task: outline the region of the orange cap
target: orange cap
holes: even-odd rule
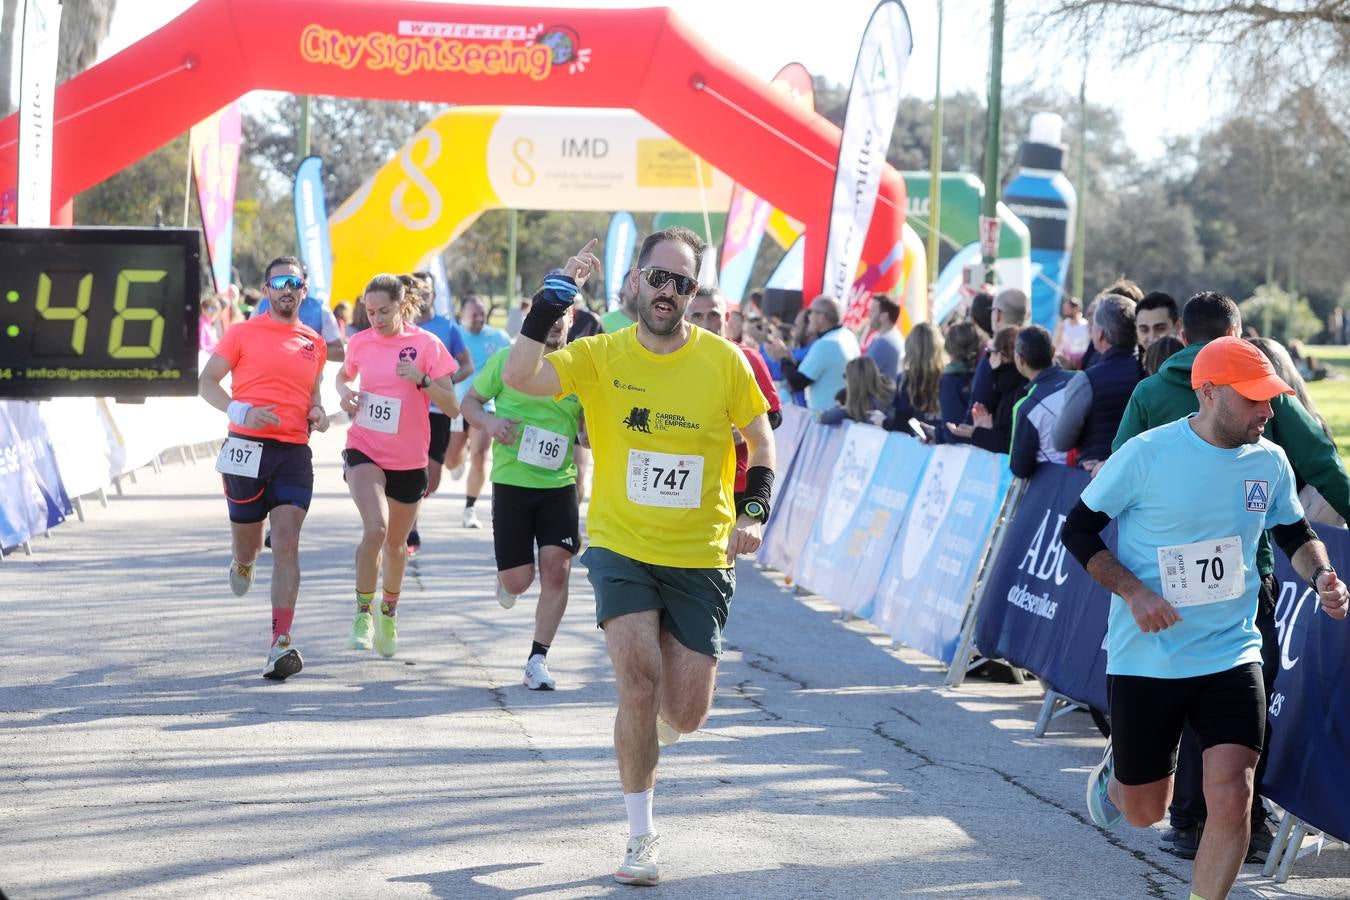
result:
[[[1281,394],[1294,394],[1293,389],[1278,376],[1268,358],[1252,344],[1240,338],[1225,336],[1206,343],[1195,358],[1192,366],[1191,381],[1193,389],[1198,389],[1207,382],[1216,385],[1228,385],[1250,401],[1267,401]]]

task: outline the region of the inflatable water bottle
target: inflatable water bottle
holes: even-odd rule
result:
[[[1066,290],[1072,247],[1076,209],[1076,192],[1063,172],[1068,149],[1061,141],[1064,120],[1055,113],[1037,113],[1032,117],[1029,138],[1020,147],[1016,174],[1005,189],[1004,203],[1028,226],[1031,240],[1032,287],[1031,294],[1031,321],[1052,331],[1059,317],[1060,301]]]

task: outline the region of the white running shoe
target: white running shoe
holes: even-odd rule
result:
[[[462,516],[462,522],[464,528],[477,529],[483,527],[474,507],[466,507]]]
[[[303,667],[303,662],[298,649],[294,648],[289,635],[280,635],[272,647],[263,671],[263,677],[271,680],[282,681],[299,672]]]
[[[621,883],[631,885],[656,885],[660,882],[658,854],[659,835],[652,831],[651,833],[630,838],[627,845],[623,862],[614,873],[615,879]]]
[[[662,718],[658,712],[656,727],[658,742],[662,745],[668,746],[677,743],[683,735]]]
[[[504,609],[511,609],[519,599],[519,595],[508,592],[498,579],[496,586],[496,598],[500,605]]]
[[[457,481],[464,476],[466,468],[466,464],[463,463],[453,468],[449,472],[450,478]]]
[[[556,684],[547,667],[544,655],[534,654],[528,659],[525,669],[523,683],[529,689],[535,691],[555,691]]]
[[[254,581],[256,563],[245,564],[232,560],[229,569],[229,584],[232,591],[236,596],[243,596],[248,592]]]

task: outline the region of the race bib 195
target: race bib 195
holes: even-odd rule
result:
[[[260,442],[248,440],[231,435],[223,444],[215,465],[215,470],[223,474],[242,476],[252,478],[258,478],[260,461],[264,445]]]
[[[1160,579],[1164,598],[1177,607],[1193,606],[1233,600],[1243,596],[1246,582],[1241,538],[1236,535],[1182,545],[1162,547],[1157,550]]]
[[[361,404],[356,424],[373,431],[389,434],[397,434],[401,410],[401,399],[382,396],[364,391],[360,396]]]
[[[629,500],[640,505],[673,508],[697,508],[701,502],[704,460],[702,456],[691,456],[661,453],[652,451],[629,450],[628,459],[627,495]]]

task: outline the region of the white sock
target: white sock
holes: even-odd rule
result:
[[[629,825],[630,837],[636,837],[647,834],[653,831],[653,810],[654,788],[643,792],[631,793],[624,793],[624,799],[627,811]]]

